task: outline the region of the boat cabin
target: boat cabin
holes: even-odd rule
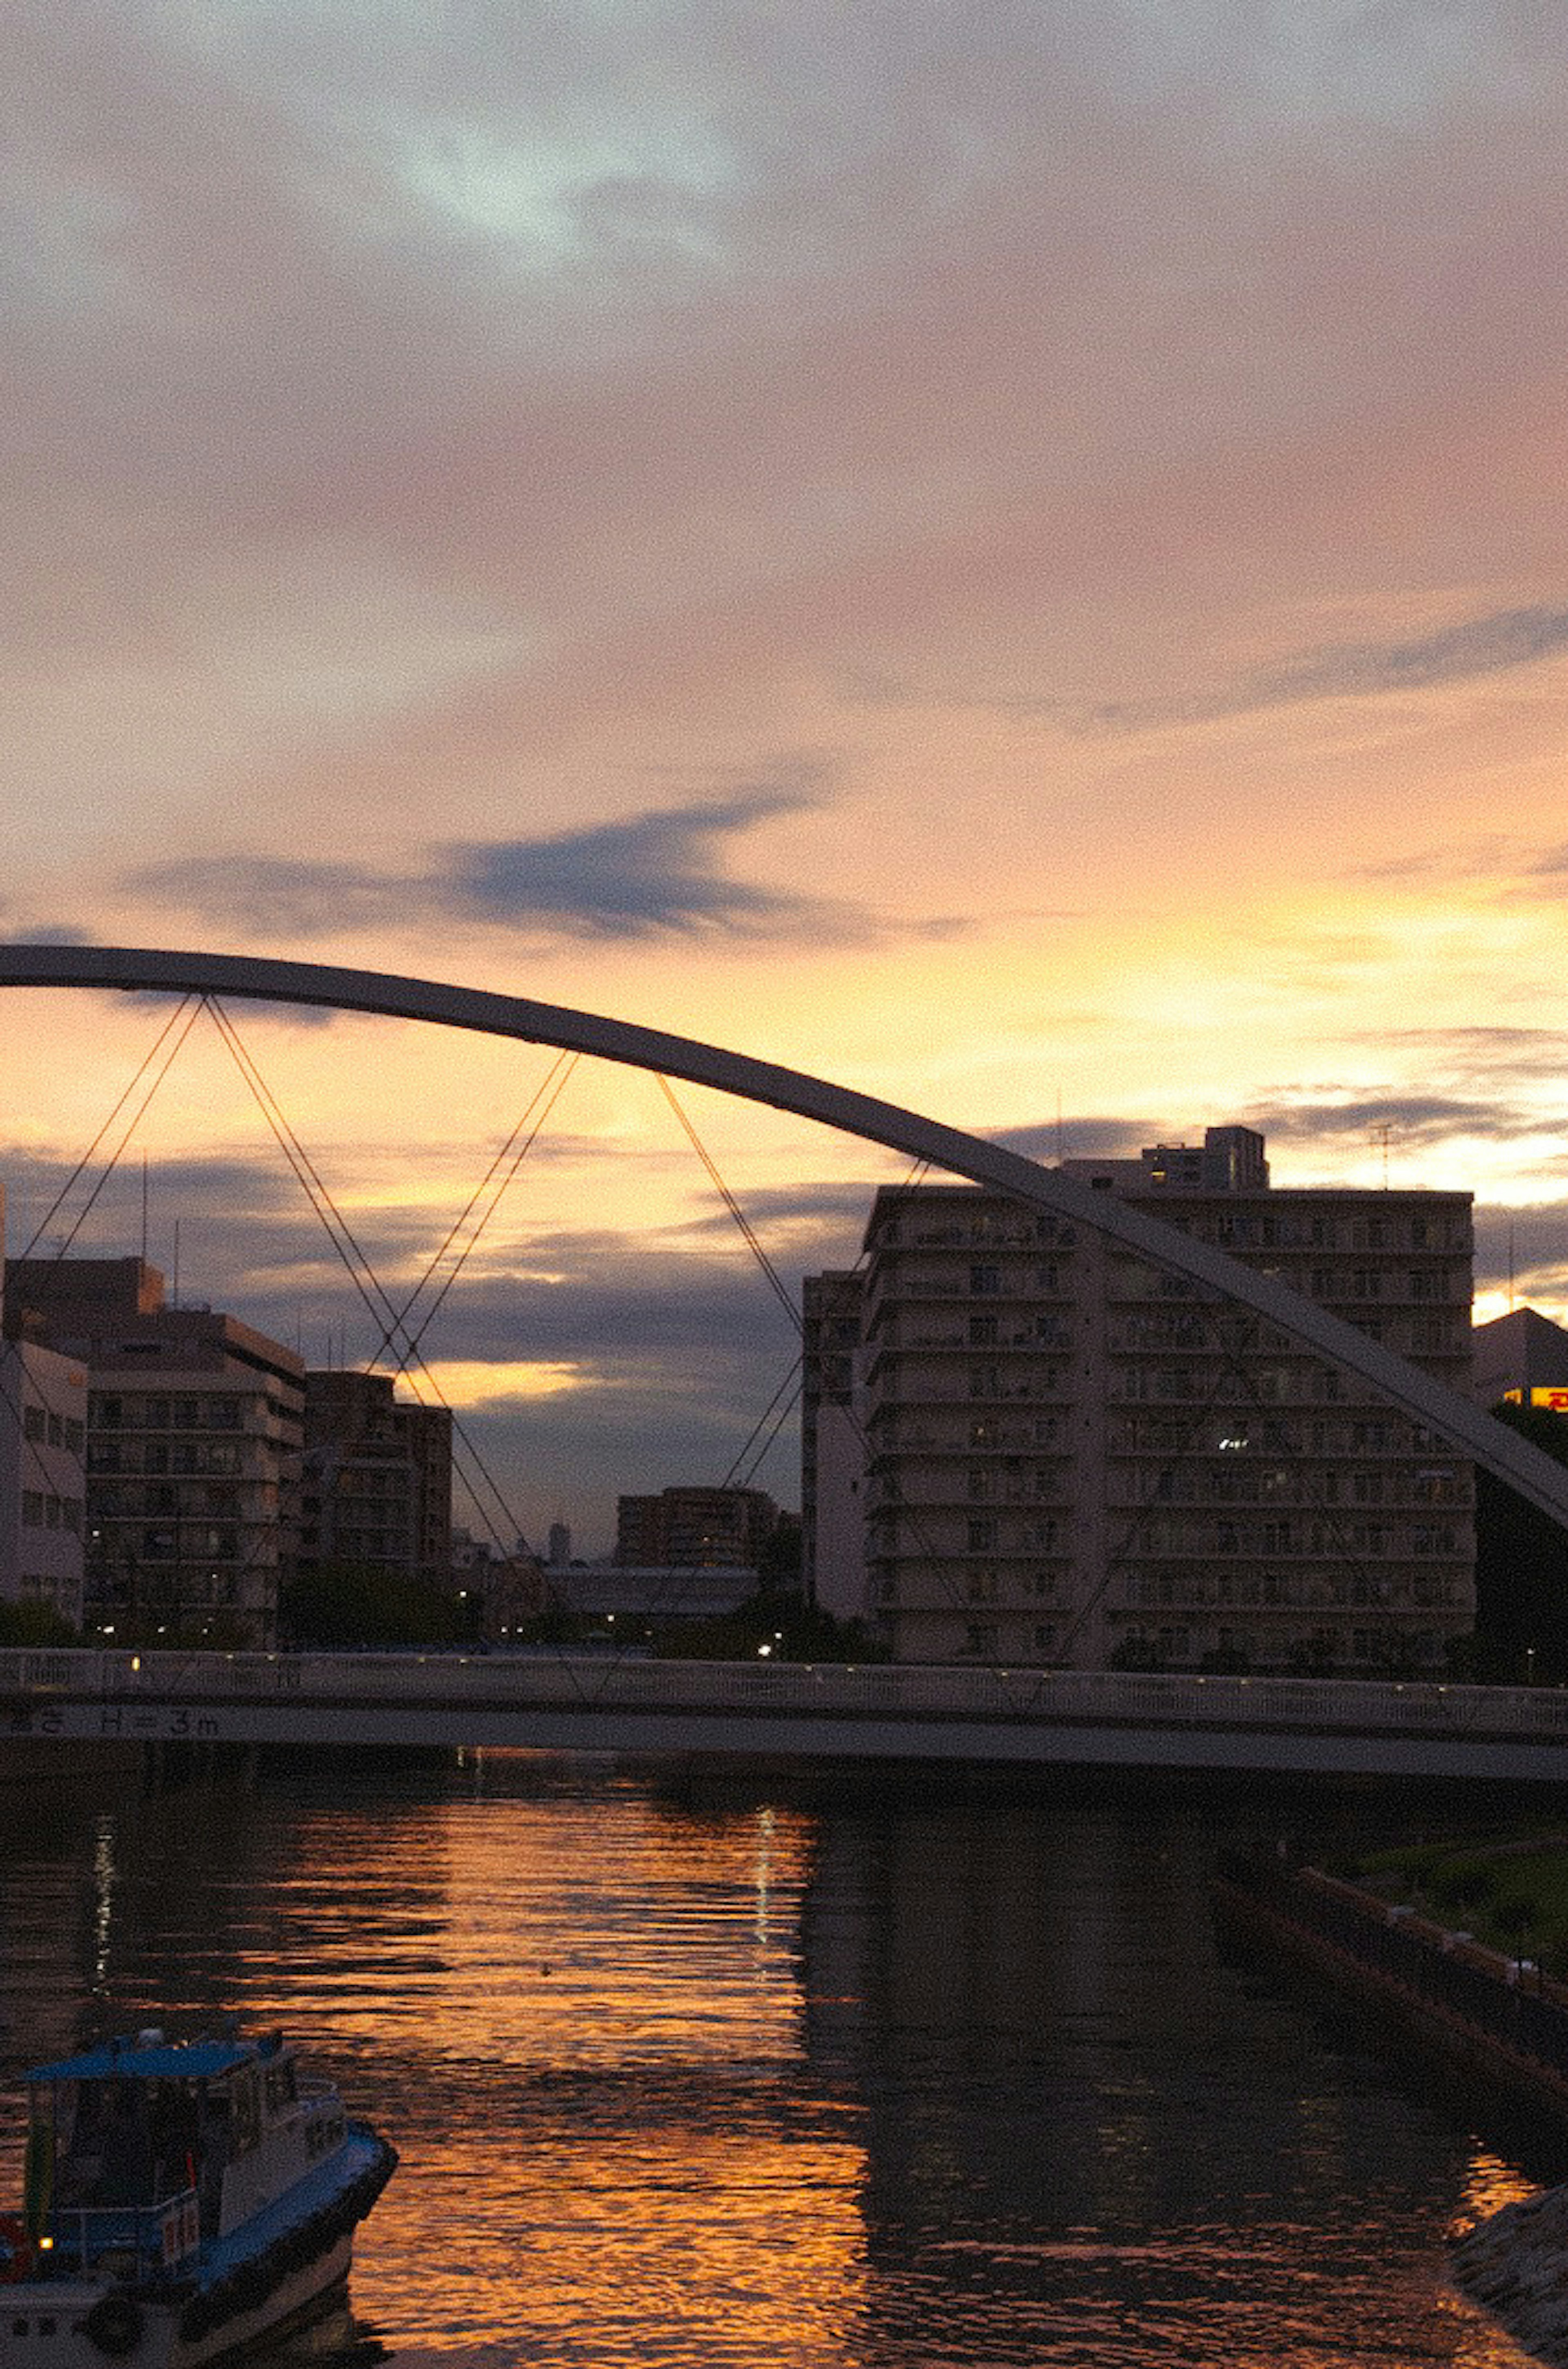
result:
[[[76,2271],[122,2249],[141,2262],[153,2251],[170,2269],[227,2226],[235,2173],[251,2168],[274,2126],[297,2117],[296,2061],[280,2036],[170,2043],[160,2031],[150,2030],[29,2073],[30,2120],[24,2207],[42,2271],[54,2266]],[[239,2183],[248,2190],[272,2183],[252,2176]]]

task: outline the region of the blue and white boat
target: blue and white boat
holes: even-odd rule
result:
[[[22,2212],[0,2218],[0,2369],[104,2369],[107,2361],[135,2369],[198,2369],[272,2341],[340,2301],[357,2225],[370,2210],[397,2164],[394,2148],[365,2125],[347,2120],[336,2089],[300,2078],[294,2049],[280,2035],[170,2042],[154,2029],[29,2072],[30,2116]]]

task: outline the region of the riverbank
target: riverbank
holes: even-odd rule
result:
[[[1559,2187],[1504,2207],[1479,2225],[1456,2245],[1451,2261],[1455,2282],[1467,2298],[1489,2313],[1517,2342],[1551,2369],[1568,2369],[1568,2188]]]
[[[1319,1868],[1232,1859],[1223,1863],[1215,1879],[1216,1904],[1224,1916],[1321,1972],[1393,2023],[1402,2036],[1469,2076],[1500,2087],[1534,2114],[1550,2114],[1568,2131],[1568,1986],[1544,1974],[1537,1965],[1480,1944],[1468,1931],[1448,1929]]]
[[[1568,1987],[1531,1963],[1484,1945],[1468,1932],[1448,1929],[1368,1889],[1312,1867],[1239,1860],[1224,1863],[1215,1882],[1216,1905],[1224,1917],[1328,1978],[1374,2013],[1400,2044],[1414,2047],[1465,2080],[1499,2089],[1529,2114],[1568,2131]],[[1568,2186],[1557,2186],[1503,2207],[1468,2232],[1453,2249],[1455,2285],[1549,2369],[1568,2369]]]

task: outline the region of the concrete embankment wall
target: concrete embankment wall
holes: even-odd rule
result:
[[[1499,2087],[1535,2114],[1550,2114],[1568,2129],[1568,1988],[1460,1936],[1448,1932],[1318,1871],[1255,1866],[1223,1868],[1216,1886],[1222,1911],[1325,1974],[1371,2007],[1400,2034],[1468,2077]],[[1455,2247],[1452,2267],[1457,2286],[1540,2362],[1568,2369],[1568,2188],[1559,2187],[1504,2208],[1469,2232]]]
[[[1557,2114],[1568,2127],[1568,1988],[1460,1935],[1451,1934],[1322,1871],[1231,1863],[1220,1869],[1217,1888],[1222,1907],[1394,2017],[1408,2034],[1462,2067],[1503,2085],[1528,2106]]]

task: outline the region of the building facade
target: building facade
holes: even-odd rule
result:
[[[1474,1329],[1471,1387],[1477,1402],[1488,1408],[1505,1401],[1568,1415],[1568,1331],[1530,1308],[1519,1308]]]
[[[452,1566],[452,1421],[450,1409],[398,1401],[393,1376],[345,1369],[313,1369],[305,1375],[304,1442],[297,1557],[302,1566],[338,1562],[372,1565],[446,1588]]]
[[[138,1258],[8,1261],[5,1296],[7,1332],[74,1358],[88,1371],[83,1622],[91,1632],[110,1633],[124,1622],[154,1634],[222,1635],[258,1647],[275,1642],[278,1587],[293,1552],[303,1441],[304,1366],[293,1354],[231,1316],[204,1308],[166,1306],[162,1274]]]
[[[760,1491],[728,1487],[671,1486],[656,1496],[623,1496],[618,1499],[616,1565],[662,1567],[744,1566],[755,1571],[780,1522],[780,1511],[773,1498]]]
[[[29,1342],[0,1343],[0,1600],[38,1605],[79,1628],[83,1619],[87,1374],[83,1363]]]
[[[1084,1228],[969,1185],[926,1185],[879,1194],[865,1237],[859,1418],[866,1444],[866,1606],[900,1659],[1361,1672],[1442,1668],[1448,1644],[1473,1624],[1471,1469],[1358,1380],[1256,1316]],[[1468,1195],[1272,1187],[1260,1136],[1211,1128],[1202,1147],[1156,1147],[1136,1161],[1067,1163],[1090,1187],[1126,1197],[1322,1303],[1463,1393],[1470,1373],[1471,1206]]]
[[[865,1440],[860,1402],[864,1395],[863,1336],[864,1276],[855,1269],[806,1277],[803,1286],[802,1451],[802,1585],[808,1603],[841,1620],[863,1619],[866,1613]]]

